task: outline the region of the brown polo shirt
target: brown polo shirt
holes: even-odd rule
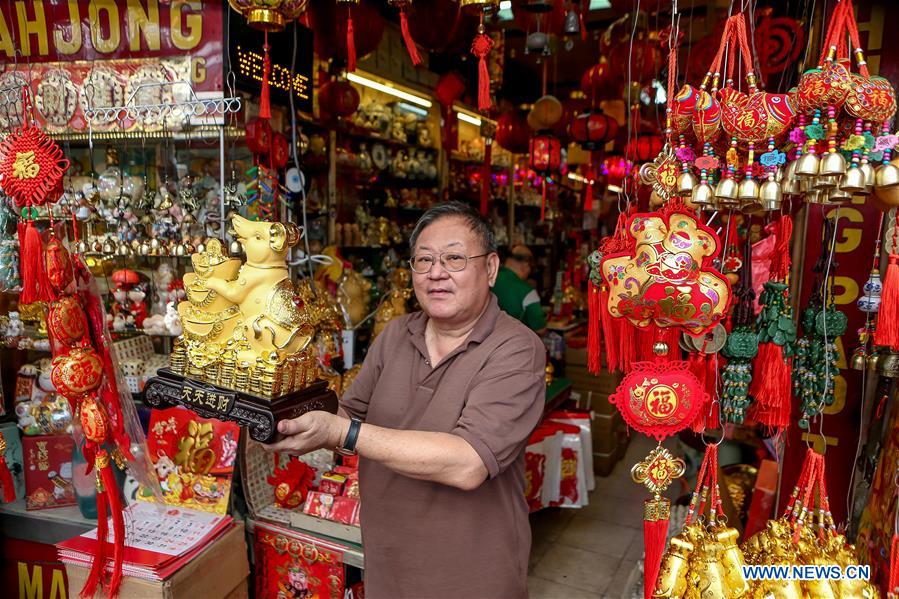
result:
[[[355,381],[340,400],[346,412],[368,423],[387,428],[451,433],[466,439],[481,457],[490,476],[477,490],[464,491],[437,483],[410,479],[370,460],[360,459],[361,520],[364,546],[366,595],[374,599],[475,598],[505,599],[527,597],[527,568],[531,541],[524,481],[524,455],[527,439],[541,417],[545,399],[545,350],[539,338],[520,322],[501,311],[491,293],[488,307],[465,342],[435,366],[430,364],[424,336],[427,317],[422,311],[393,320],[374,342]]]

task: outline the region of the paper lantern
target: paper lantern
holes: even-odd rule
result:
[[[324,115],[339,118],[350,116],[357,110],[360,102],[360,95],[354,86],[345,80],[332,80],[325,83],[321,88],[319,92],[319,106]]]
[[[595,107],[601,100],[614,98],[620,95],[621,83],[615,80],[611,72],[611,68],[609,64],[605,59],[600,59],[602,60],[585,71],[581,79],[580,88]]]
[[[258,30],[276,32],[284,30],[287,24],[300,16],[306,8],[308,0],[229,0],[230,6],[245,17],[250,26]]]
[[[635,138],[630,141],[626,148],[626,154],[627,158],[636,162],[647,162],[655,159],[661,151],[664,145],[664,141],[662,137],[658,135],[644,135]]]
[[[529,167],[539,174],[546,174],[557,171],[561,164],[561,143],[556,137],[550,134],[541,134],[531,138],[529,146]]]
[[[534,132],[550,129],[560,120],[563,114],[563,107],[560,101],[552,95],[545,95],[537,100],[528,115],[527,120],[528,124]]]
[[[600,263],[600,271],[609,289],[607,309],[612,316],[626,318],[637,327],[644,328],[653,325],[660,327],[679,327],[696,336],[708,332],[725,317],[731,298],[730,282],[711,265],[720,253],[721,243],[714,231],[697,220],[694,215],[676,210],[666,215],[656,212],[636,214],[629,219],[626,230],[635,243],[634,250],[606,255]]]
[[[380,13],[376,0],[363,0],[349,8],[344,4],[338,5],[332,0],[318,0],[310,3],[308,9],[303,16],[304,23],[314,31],[314,52],[323,60],[337,59],[343,61],[348,61],[349,57],[347,40],[352,38],[358,60],[373,52],[378,46],[383,36],[384,21]],[[348,11],[352,11],[353,36],[347,36]]]
[[[497,121],[496,142],[502,147],[508,151],[514,153],[522,154],[529,151],[529,132],[527,124],[525,120],[519,111],[515,110],[502,114]]]
[[[576,116],[571,122],[570,131],[573,140],[586,150],[595,150],[614,138],[618,130],[618,124],[615,119],[598,111],[588,111]]]
[[[256,118],[247,123],[246,130],[245,142],[248,148],[253,154],[262,155],[267,154],[271,146],[272,129],[270,124],[267,119]]]

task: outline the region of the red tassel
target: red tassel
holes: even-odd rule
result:
[[[616,335],[619,340],[618,367],[620,370],[625,371],[629,369],[632,363],[638,359],[638,343],[643,341],[642,335],[638,340],[637,336],[646,334],[638,329],[623,317],[614,319],[617,330]]]
[[[106,489],[98,490],[96,498],[97,514],[97,547],[93,556],[91,567],[84,585],[79,594],[81,599],[88,599],[93,597],[100,586],[106,564],[106,541],[108,534],[108,523]]]
[[[405,7],[401,7],[399,11],[400,25],[403,39],[412,62],[415,67],[419,66],[422,62],[422,60],[410,32],[406,12]]]
[[[118,594],[121,585],[123,573],[122,571],[125,541],[125,532],[123,510],[119,494],[119,490],[107,455],[104,466],[98,467],[108,503],[113,525],[114,544],[113,559],[113,569],[109,584],[106,589],[108,599],[114,599]],[[102,459],[99,454],[98,460]]]
[[[588,369],[591,373],[599,375],[601,369],[601,312],[603,309],[601,301],[601,292],[592,281],[588,283],[588,339],[587,343],[588,361]]]
[[[882,346],[888,346],[894,351],[899,350],[899,254],[890,254],[884,280],[880,306],[875,334],[875,345]]]
[[[607,287],[604,283],[599,290],[598,308],[597,310],[600,322],[602,332],[601,337],[605,343],[606,363],[609,371],[613,371],[617,369],[619,364],[618,349],[620,340],[616,333],[615,320],[608,310],[608,306],[609,292]]]
[[[666,542],[669,520],[665,518],[656,520],[644,520],[644,599],[652,598],[661,564]],[[655,500],[645,500],[644,505],[651,502],[655,504]]]
[[[753,367],[753,376],[749,392],[755,400],[749,411],[750,418],[769,428],[781,430],[786,428],[789,424],[791,405],[791,360],[785,360],[782,348],[774,343],[761,343]]]
[[[591,212],[593,209],[593,179],[588,177],[585,187],[584,212]]]
[[[899,593],[899,537],[894,533],[892,537],[890,556],[888,591],[889,594],[895,594]]]
[[[540,215],[540,220],[541,222],[545,220],[545,214],[547,191],[547,185],[544,177],[542,184],[542,195]]]
[[[270,81],[271,61],[269,52],[270,48],[267,39],[267,31],[265,34],[264,51],[263,74],[260,97],[260,104],[259,117],[263,119],[271,119],[270,96]]]
[[[492,140],[488,140],[485,144],[485,149],[484,162],[482,166],[481,173],[480,202],[480,211],[481,215],[486,217],[488,213],[488,203],[490,194],[491,178],[492,144]]]
[[[588,34],[587,33],[587,29],[585,23],[584,15],[583,11],[579,11],[578,15],[581,40],[585,42],[587,39]]]
[[[478,83],[478,109],[482,112],[488,112],[492,106],[490,94],[490,80],[488,67],[486,58],[492,49],[494,41],[484,32],[483,16],[482,15],[478,33],[475,37],[472,44],[471,53],[480,59],[478,69],[479,74]]]
[[[43,243],[39,232],[32,221],[28,220],[23,227],[21,222],[18,229],[20,244],[22,291],[20,295],[20,304],[25,305],[41,300],[47,289],[45,269],[43,255]]]
[[[355,40],[353,21],[351,9],[348,8],[346,40],[347,50],[347,72],[354,72],[356,69],[356,64],[357,60]]]

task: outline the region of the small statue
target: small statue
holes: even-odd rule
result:
[[[408,269],[402,268],[396,268],[390,278],[391,287],[386,296],[378,308],[375,315],[375,323],[372,335],[373,339],[378,336],[392,319],[407,313],[406,304],[412,294],[412,290],[409,286],[411,275]]]

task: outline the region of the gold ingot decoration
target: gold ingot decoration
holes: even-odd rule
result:
[[[716,541],[718,545],[721,564],[724,572],[724,577],[728,591],[733,596],[742,596],[749,592],[750,588],[742,569],[745,564],[745,559],[737,544],[739,534],[736,529],[728,527],[716,532]]]
[[[315,306],[316,296],[307,285],[297,285],[290,280],[286,259],[289,249],[300,241],[301,233],[293,224],[254,222],[234,214],[231,221],[235,234],[246,255],[246,262],[225,256],[221,242],[212,238],[205,243],[205,251],[190,256],[194,271],[183,276],[187,298],[177,306],[185,330],[174,345],[169,365],[176,374],[271,399],[306,387],[318,378],[316,357],[310,345],[316,333],[316,325],[324,324],[323,309]]]

